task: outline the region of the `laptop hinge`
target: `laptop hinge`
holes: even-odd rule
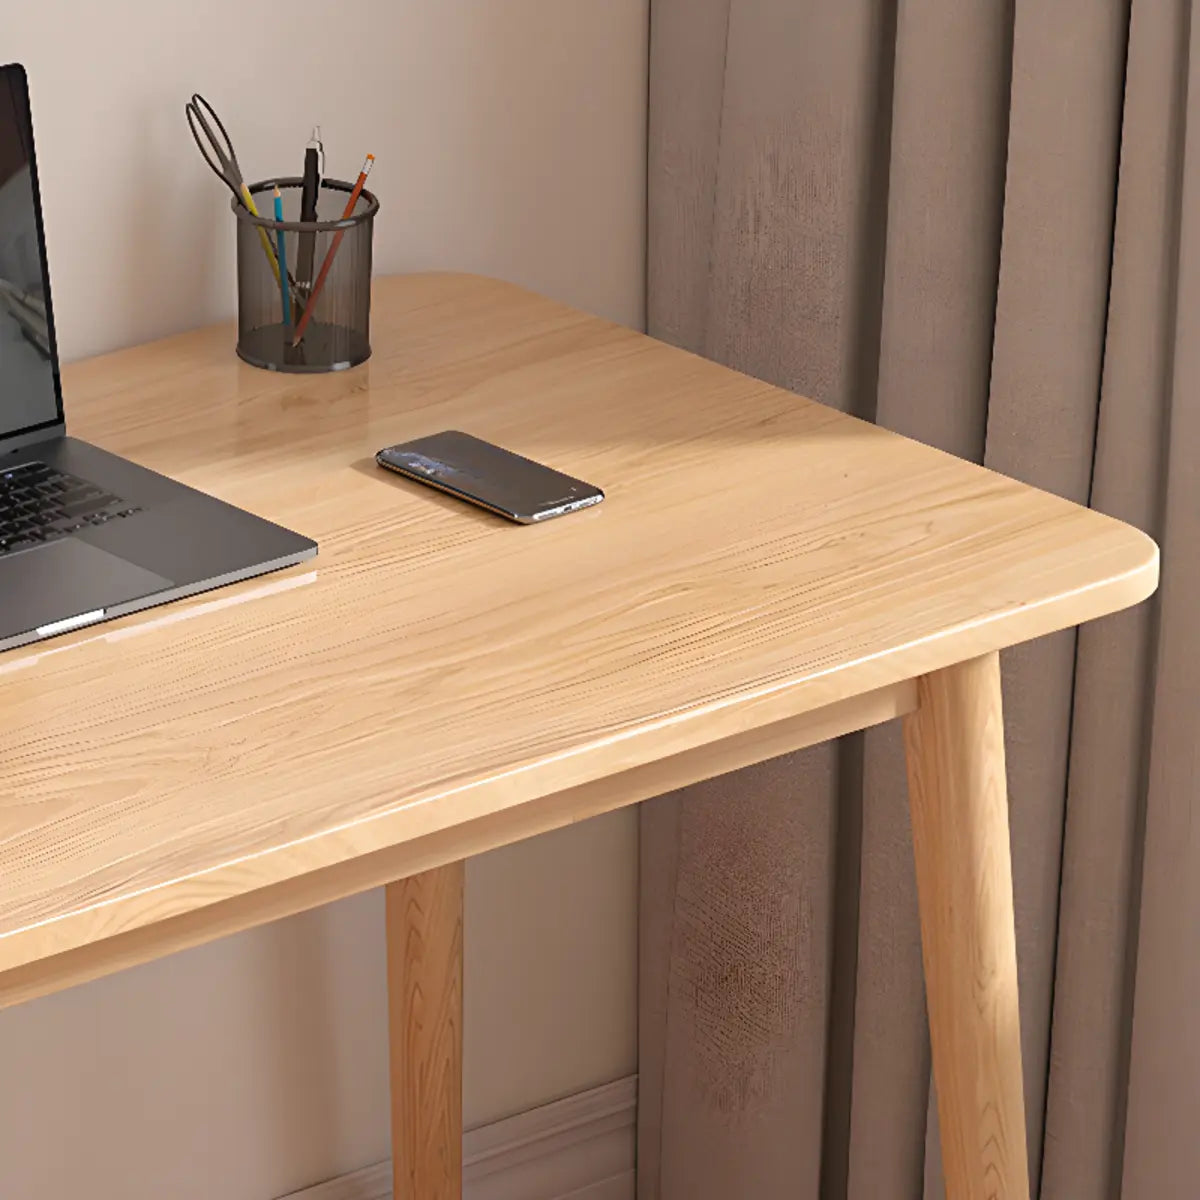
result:
[[[38,443],[50,441],[65,436],[65,422],[60,422],[31,431],[0,439],[0,458],[10,453]]]

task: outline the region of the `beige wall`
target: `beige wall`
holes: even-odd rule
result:
[[[183,121],[182,102],[196,88],[228,119],[248,178],[296,172],[311,121],[323,125],[332,173],[352,175],[367,148],[379,156],[373,183],[384,205],[376,233],[380,271],[448,265],[506,276],[632,325],[642,322],[646,0],[351,0],[251,6],[230,0],[118,0],[102,4],[2,1],[3,56],[30,67],[61,348],[68,359],[230,315],[233,305],[231,237],[225,195],[199,162]],[[263,1200],[387,1155],[382,899],[375,892],[0,1014],[0,1194],[6,1200],[159,1200]],[[478,1124],[632,1071],[635,1061],[636,824],[628,811],[474,860],[468,874],[466,1103],[468,1124]]]

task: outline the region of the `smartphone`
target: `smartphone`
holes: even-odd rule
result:
[[[598,488],[461,431],[447,431],[380,450],[375,457],[379,465],[522,524],[532,524],[600,503],[605,494]]]

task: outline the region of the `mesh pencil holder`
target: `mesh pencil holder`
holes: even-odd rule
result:
[[[375,195],[363,189],[349,218],[342,218],[353,184],[325,179],[319,188],[316,222],[299,221],[302,179],[290,178],[250,185],[259,216],[252,215],[240,202],[232,205],[237,221],[238,308],[239,317],[237,354],[245,361],[260,368],[288,372],[326,372],[350,368],[371,356],[369,333],[373,222],[379,206]],[[284,221],[273,220],[275,186],[281,191]]]

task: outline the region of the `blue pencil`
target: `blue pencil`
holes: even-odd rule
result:
[[[288,272],[285,243],[285,235],[283,229],[276,229],[276,237],[281,295],[283,324],[285,328],[291,326],[291,309],[288,286]],[[276,222],[284,221],[281,193],[279,187],[275,185],[274,192],[274,214]]]

